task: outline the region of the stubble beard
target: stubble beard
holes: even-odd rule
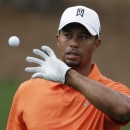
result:
[[[79,67],[81,65],[81,61],[76,62],[74,61],[66,60],[65,57],[63,61],[67,66],[72,67]]]

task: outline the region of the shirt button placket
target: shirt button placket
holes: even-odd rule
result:
[[[67,91],[66,94],[70,94],[71,93]]]
[[[65,91],[63,95],[62,100],[63,102],[67,102],[70,103],[71,101],[71,93],[69,91]]]

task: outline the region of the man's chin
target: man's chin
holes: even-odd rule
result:
[[[73,68],[78,67],[82,64],[78,63],[66,63],[69,67]]]

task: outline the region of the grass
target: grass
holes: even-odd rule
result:
[[[121,130],[130,130],[130,123],[128,123],[124,128],[123,126]]]
[[[6,125],[8,117],[9,112],[12,102],[12,101],[14,94],[18,87],[20,83],[21,82],[18,82],[10,80],[0,80],[0,105],[1,103],[0,108],[0,113],[1,111],[0,115],[1,119],[0,117],[0,130],[4,130],[6,129]]]
[[[0,130],[5,130],[6,128],[6,127],[8,116],[12,102],[13,97],[17,89],[21,82],[20,81],[6,80],[0,80],[0,105],[1,103],[0,108],[0,118],[1,116],[0,121]],[[121,130],[130,130],[130,123],[124,127],[123,126]]]

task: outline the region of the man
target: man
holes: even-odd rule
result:
[[[42,46],[42,50],[36,49],[33,50],[34,53],[42,57],[43,59],[32,57],[27,57],[27,61],[39,64],[41,66],[35,67],[29,67],[24,70],[30,72],[34,72],[32,79],[21,84],[16,93],[13,101],[12,106],[9,117],[7,126],[7,130],[119,130],[123,126],[127,124],[130,120],[130,90],[124,85],[120,83],[112,81],[101,74],[96,65],[91,61],[93,52],[96,52],[101,43],[100,34],[100,22],[98,16],[96,12],[86,7],[82,6],[74,6],[76,7],[71,7],[65,10],[61,18],[58,30],[58,34],[56,35],[57,43],[59,50],[61,60],[57,59],[54,53],[50,48],[46,46]]]

